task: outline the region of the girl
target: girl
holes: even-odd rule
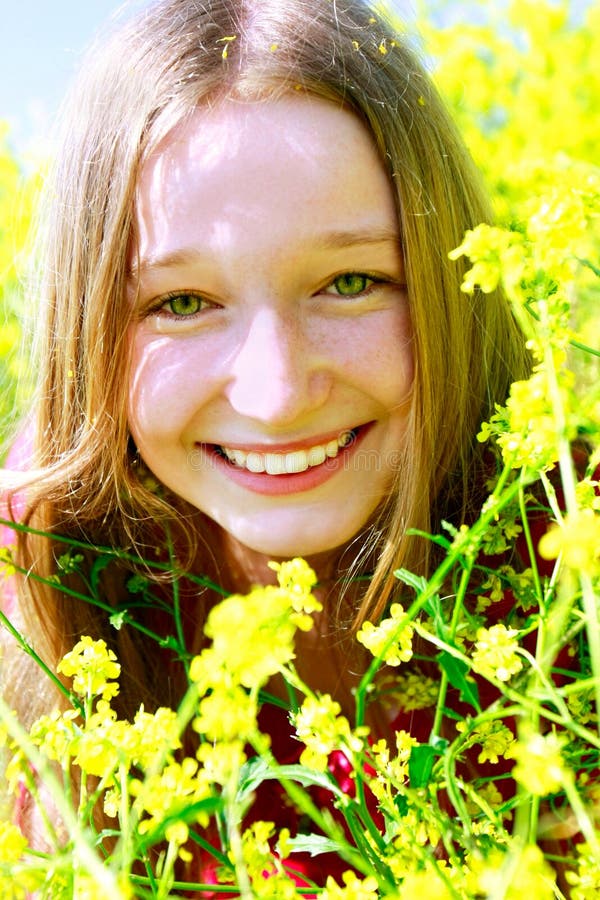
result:
[[[474,435],[529,366],[522,339],[503,297],[461,294],[462,266],[447,260],[467,229],[489,218],[488,208],[470,159],[422,66],[384,19],[358,0],[160,0],[137,13],[90,54],[65,111],[57,161],[48,186],[39,253],[41,312],[39,383],[19,501],[18,520],[39,530],[128,551],[130,557],[165,561],[167,544],[178,571],[188,570],[227,591],[245,592],[251,585],[273,580],[267,561],[304,555],[317,572],[323,609],[315,629],[298,640],[297,668],[313,690],[332,692],[347,713],[352,709],[352,690],[365,666],[352,635],[361,622],[381,616],[399,585],[392,573],[401,566],[426,576],[435,564],[434,546],[408,530],[439,531],[442,519],[460,525],[477,511],[488,467]],[[123,665],[122,692],[114,704],[122,715],[176,703],[185,683],[183,664],[134,627],[111,628],[106,613],[29,579],[21,582],[11,610],[51,668],[83,633],[105,638]],[[62,701],[16,653],[4,681],[25,721]],[[206,612],[220,594],[193,583],[182,590],[183,624],[189,653],[199,651]],[[61,544],[22,533],[16,552],[18,563],[44,576],[54,574]],[[130,571],[122,563],[101,572],[104,595],[112,608],[125,602]],[[163,613],[146,607],[135,618],[156,633],[171,628]],[[369,722],[374,736],[389,734],[390,711],[373,705]]]

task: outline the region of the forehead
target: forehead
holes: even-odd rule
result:
[[[366,226],[371,218],[373,228],[396,228],[396,206],[388,178],[368,130],[354,114],[328,101],[308,95],[291,95],[257,102],[226,99],[211,108],[199,107],[159,145],[142,167],[138,185],[136,211],[139,251],[151,253],[156,246],[165,251],[185,226],[195,240],[210,240],[218,230],[237,229],[260,243],[261,231],[268,231],[266,219],[279,220],[286,234],[293,230],[297,236],[307,237],[318,229],[324,217],[334,229],[337,221],[346,228],[354,217]]]

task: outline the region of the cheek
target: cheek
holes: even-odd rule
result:
[[[138,445],[169,434],[177,426],[182,427],[190,413],[190,405],[201,380],[194,378],[194,368],[190,355],[168,338],[162,337],[149,338],[140,334],[133,336],[131,363],[128,387],[128,419],[131,432]]]
[[[386,407],[392,408],[408,399],[412,387],[414,372],[413,339],[410,318],[406,305],[397,309],[383,310],[360,321],[360,328],[342,329],[337,336],[336,345],[343,357],[340,366],[361,388],[374,396]]]

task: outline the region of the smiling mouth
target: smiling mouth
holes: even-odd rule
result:
[[[341,450],[350,446],[355,441],[360,430],[362,427],[341,432],[339,436],[323,444],[318,444],[288,452],[269,452],[245,451],[241,449],[218,445],[214,445],[216,452],[234,466],[258,474],[263,473],[276,476],[297,474],[322,464],[328,459],[335,459]]]

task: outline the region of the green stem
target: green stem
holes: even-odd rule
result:
[[[455,602],[449,630],[448,641],[451,645],[454,645],[454,640],[462,611],[467,588],[471,576],[473,565],[473,561],[471,558],[463,570]],[[434,738],[440,736],[449,681],[446,672],[442,671],[440,680],[440,684],[433,723],[431,732],[430,741]]]
[[[108,604],[98,599],[75,590],[62,584],[58,584],[52,579],[43,577],[32,571],[13,564],[15,571],[27,578],[61,592],[67,596],[71,597],[87,604],[92,605],[112,615],[115,613],[115,608]],[[125,612],[123,618],[124,622],[147,636],[159,644],[163,643],[164,637],[154,632],[131,617]]]
[[[525,500],[525,494],[523,482],[524,474],[522,469],[520,479],[520,487],[518,496],[519,502],[520,517],[527,548],[528,556],[528,560],[531,567],[535,592],[541,606],[543,602],[543,593],[539,573],[536,550],[534,546],[530,528]]]
[[[0,608],[0,622],[9,632],[19,645],[33,660],[54,685],[70,702],[73,706],[83,713],[83,705],[79,699],[61,682],[57,675],[53,672],[36,652],[31,645],[14,626],[2,610]]]
[[[172,583],[173,611],[173,615],[177,640],[179,645],[178,652],[180,659],[184,666],[187,675],[189,675],[189,669],[190,663],[187,651],[181,611],[181,600],[179,579],[176,577]],[[167,531],[167,543],[170,563],[173,570],[174,567],[174,548],[170,532],[171,531]]]
[[[163,572],[172,572],[171,563],[143,559],[139,556],[120,549],[57,535],[22,524],[0,516],[0,525],[16,531],[46,538],[71,547],[84,550],[102,556],[107,556],[117,561],[128,562],[135,566],[141,566],[147,569]],[[175,574],[184,575],[191,582],[200,586],[209,588],[225,598],[231,593],[207,577],[177,570]]]

